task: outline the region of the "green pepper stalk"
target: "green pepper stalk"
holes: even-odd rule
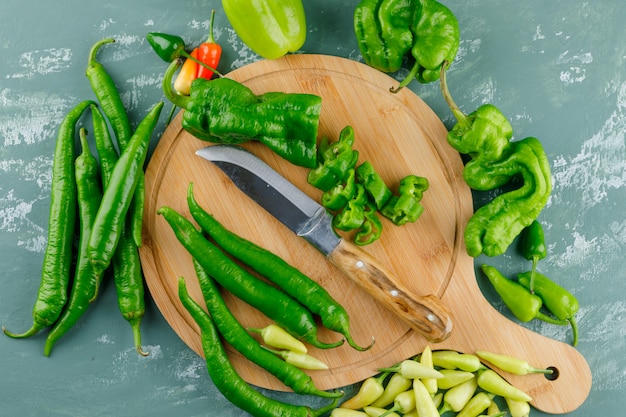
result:
[[[302,354],[306,354],[308,350],[304,344],[281,327],[273,323],[263,328],[248,328],[249,332],[260,334],[263,341],[266,345],[274,348],[283,349]]]
[[[354,396],[342,403],[340,407],[346,409],[358,410],[373,403],[384,393],[385,389],[383,385],[383,382],[389,374],[389,372],[384,372],[375,377],[370,377],[364,380],[358,392]]]
[[[575,315],[579,309],[579,303],[575,296],[552,280],[537,271],[535,274],[535,292],[541,299],[546,308],[558,319],[568,321],[572,327],[573,337],[572,345],[576,346],[578,342],[578,327]],[[527,272],[518,275],[518,282],[526,288],[530,287],[532,272]]]
[[[477,382],[478,386],[485,391],[493,394],[518,401],[525,401],[529,402],[532,401],[532,397],[520,389],[512,385],[494,371],[490,369],[486,369],[478,373]]]
[[[448,390],[443,397],[443,406],[439,409],[439,413],[442,415],[446,412],[451,411],[459,413],[473,397],[478,387],[476,379],[475,377]]]
[[[156,32],[151,32],[146,35],[146,38],[158,56],[166,62],[170,63],[174,62],[180,58],[185,58],[189,59],[202,67],[215,74],[219,77],[223,76],[219,71],[188,53],[185,48],[186,48],[184,40],[180,36]]]
[[[386,407],[391,404],[392,404],[395,397],[402,392],[406,391],[411,388],[412,384],[412,380],[410,378],[406,378],[399,373],[394,372],[387,383],[381,396],[377,399],[371,404],[374,407]]]
[[[541,298],[537,294],[532,294],[523,286],[519,283],[505,277],[494,267],[487,265],[482,265],[482,270],[485,274],[505,304],[517,319],[523,322],[528,322],[536,318],[551,324],[563,325],[567,325],[568,321],[555,319],[541,312],[540,310],[543,304]]]
[[[524,229],[521,242],[522,248],[522,255],[527,259],[532,261],[532,267],[530,276],[530,280],[528,288],[531,293],[534,293],[534,286],[535,274],[538,261],[545,258],[547,255],[547,249],[545,243],[544,234],[542,226],[536,219],[531,224]]]
[[[484,351],[477,351],[476,353],[480,358],[489,362],[493,365],[502,370],[517,375],[525,375],[533,373],[551,374],[553,371],[550,369],[539,369],[531,366],[527,361],[517,358],[505,355]]]
[[[301,0],[283,0],[279,1],[265,0],[221,0],[224,11],[230,23],[237,34],[246,45],[256,53],[266,59],[275,59],[281,57],[290,52],[294,52],[302,47],[306,39],[306,17],[303,5]]]

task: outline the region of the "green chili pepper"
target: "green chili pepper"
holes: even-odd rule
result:
[[[529,403],[526,401],[520,401],[514,400],[510,398],[505,397],[505,401],[507,405],[511,417],[529,417],[531,409]]]
[[[354,243],[360,246],[368,245],[379,239],[382,233],[383,226],[377,214],[376,208],[373,203],[368,203],[364,205],[364,220],[354,237]]]
[[[350,346],[358,350],[367,350],[373,345],[374,341],[368,347],[361,347],[354,341],[350,331],[350,320],[345,308],[332,297],[322,286],[275,254],[229,231],[212,216],[203,209],[194,198],[193,189],[193,183],[190,183],[187,196],[188,205],[191,215],[198,224],[221,248],[271,281],[319,317],[325,327],[343,335]]]
[[[479,392],[474,395],[466,405],[455,417],[477,417],[481,413],[488,408],[492,401],[495,396],[493,393]]]
[[[477,351],[476,353],[480,358],[489,362],[493,365],[502,370],[517,375],[526,375],[532,373],[537,373],[550,374],[554,371],[550,369],[540,369],[532,367],[527,361],[506,355],[497,354],[485,351]]]
[[[121,150],[125,149],[131,139],[133,133],[128,115],[124,106],[122,99],[113,79],[106,69],[96,58],[98,52],[102,46],[116,42],[111,38],[106,38],[99,41],[93,45],[90,51],[86,73],[86,75],[102,109],[112,128]],[[130,210],[132,217],[133,238],[137,246],[141,246],[142,242],[142,230],[143,212],[145,201],[145,188],[143,174],[141,174],[133,198]]]
[[[371,405],[375,407],[386,407],[390,404],[392,404],[395,397],[402,392],[406,391],[410,389],[412,385],[412,379],[404,377],[400,373],[394,372],[389,379],[389,380],[384,388],[384,391]]]
[[[276,350],[265,346],[261,346],[261,347],[278,356],[283,358],[286,362],[296,367],[301,369],[312,370],[324,370],[328,369],[328,365],[314,357],[308,354],[286,350]]]
[[[321,198],[321,202],[323,206],[330,210],[341,210],[355,194],[355,169],[349,169],[346,178],[341,182],[337,184],[329,190],[324,192]]]
[[[254,333],[258,333],[265,344],[271,347],[282,349],[304,354],[308,351],[305,345],[299,340],[295,338],[281,327],[273,323],[263,328],[248,328],[248,331]]]
[[[407,359],[390,368],[382,368],[378,371],[385,372],[395,372],[399,373],[404,377],[409,379],[424,378],[431,378],[438,379],[444,377],[438,370],[411,359]]]
[[[399,226],[410,222],[414,222],[420,217],[423,212],[424,208],[420,203],[423,194],[429,187],[428,179],[414,175],[410,175],[400,180],[399,192],[399,196],[392,195],[385,205],[381,208],[381,214],[389,219],[395,224]]]
[[[522,255],[527,259],[532,261],[532,267],[529,285],[528,287],[531,293],[534,293],[534,282],[536,269],[538,261],[545,258],[547,255],[547,249],[545,243],[544,234],[542,226],[536,219],[531,224],[524,229],[521,242],[522,248]]]
[[[201,329],[201,339],[208,372],[217,389],[223,394],[225,398],[244,411],[256,417],[318,417],[325,414],[336,407],[339,398],[335,398],[329,405],[318,409],[312,409],[306,406],[292,405],[275,400],[265,396],[257,390],[246,383],[237,373],[233,367],[220,340],[220,336],[212,319],[203,308],[192,299],[187,290],[184,279],[179,280],[179,297],[183,305]]]
[[[80,227],[79,240],[79,248],[72,286],[67,304],[63,312],[46,338],[44,349],[44,355],[49,356],[54,345],[79,319],[86,312],[97,284],[87,253],[87,246],[92,224],[99,206],[102,194],[97,160],[90,152],[88,144],[86,131],[83,127],[80,131],[80,140],[82,147],[82,152],[76,159],[74,164],[77,189],[78,210]]]
[[[446,369],[459,369],[468,372],[475,372],[481,369],[482,365],[479,358],[475,355],[466,353],[462,354],[456,351],[450,350],[441,350],[432,352],[433,365]]]
[[[490,369],[485,369],[479,372],[477,379],[478,386],[485,391],[503,397],[519,401],[532,401],[532,398],[527,394],[518,388],[510,384],[494,371]]]
[[[447,390],[468,380],[473,378],[474,374],[472,372],[457,370],[459,369],[441,369],[438,371],[442,374],[442,378],[437,379],[437,384],[439,389],[443,390]]]
[[[222,4],[225,13],[234,30],[244,43],[257,54],[267,59],[276,59],[290,52],[294,52],[301,48],[306,39],[306,18],[302,0],[283,0],[279,2],[268,0],[223,0]]]
[[[384,393],[385,389],[383,383],[386,378],[389,374],[387,371],[377,376],[367,378],[362,382],[358,392],[353,396],[341,404],[340,408],[355,409],[359,409],[372,404],[380,398]]]
[[[130,325],[133,332],[134,345],[138,353],[145,357],[147,353],[142,349],[140,327],[145,311],[145,293],[141,263],[136,242],[134,238],[134,215],[131,219],[126,219],[123,224],[118,243],[112,258],[113,272],[113,278],[116,289],[119,310],[123,317]],[[102,182],[105,190],[109,187],[119,156],[115,148],[104,118],[96,107],[92,105],[92,115],[95,140],[100,162]],[[96,290],[92,298],[93,301],[97,296],[102,274],[96,277],[97,281]]]
[[[277,378],[296,393],[314,395],[322,397],[339,397],[343,395],[341,391],[329,392],[317,389],[311,377],[302,370],[280,359],[272,353],[262,348],[244,328],[235,317],[225,303],[216,282],[197,261],[193,259],[194,269],[196,273],[207,309],[219,331],[227,342],[236,350],[249,360],[266,370]]]
[[[101,205],[93,225],[93,230],[89,242],[89,254],[96,275],[101,275],[109,266],[123,230],[126,217],[134,192],[140,177],[143,173],[143,167],[146,157],[151,136],[156,126],[164,102],[159,102],[148,113],[138,126],[126,148],[125,148],[116,164],[109,183],[104,192]]]
[[[151,46],[158,56],[166,62],[171,63],[181,58],[185,58],[190,60],[201,66],[203,68],[222,78],[222,74],[210,65],[200,60],[187,52],[184,40],[180,37],[181,36],[157,32],[151,32],[146,35],[146,38]]]
[[[162,215],[171,227],[178,240],[209,274],[225,288],[238,298],[259,310],[294,336],[319,348],[332,348],[342,344],[344,340],[334,343],[325,343],[318,340],[316,323],[310,312],[297,301],[277,288],[254,276],[221,251],[213,244],[207,240],[201,232],[187,219],[170,207],[164,206],[157,210],[157,214]]]
[[[439,413],[442,415],[446,412],[451,411],[459,413],[473,397],[478,387],[476,377],[450,388],[444,395],[443,400],[443,406],[439,409]]]
[[[261,142],[277,154],[296,165],[312,168],[316,166],[317,136],[321,106],[321,97],[311,94],[271,92],[257,96],[249,88],[234,80],[225,78],[210,80],[199,78],[193,81],[189,96],[180,95],[172,88],[171,79],[179,63],[175,60],[167,69],[163,82],[163,89],[166,97],[175,105],[183,110],[182,127],[199,139],[212,142],[225,143],[241,143],[253,140]]]
[[[486,265],[482,265],[482,270],[485,274],[504,303],[518,320],[524,322],[528,322],[536,318],[552,324],[563,325],[568,325],[567,321],[555,319],[541,312],[540,310],[543,304],[541,298],[537,294],[532,294],[523,286],[519,283],[509,279],[502,275],[496,268]]]
[[[579,303],[575,296],[555,282],[539,272],[535,272],[535,292],[541,299],[546,308],[559,320],[568,321],[571,326],[573,334],[573,340],[572,344],[576,346],[578,342],[578,327],[575,315],[579,309]],[[532,272],[527,272],[518,275],[518,282],[526,288],[530,288]]]
[[[94,101],[83,101],[67,113],[59,127],[56,141],[52,171],[51,196],[48,224],[48,239],[43,261],[42,274],[37,297],[32,311],[33,319],[33,326],[24,333],[18,334],[9,331],[3,327],[4,334],[14,338],[26,338],[34,335],[43,329],[53,324],[59,317],[66,302],[72,263],[75,222],[77,211],[77,193],[74,166],[76,125],[83,114]]]
[[[375,169],[371,162],[366,161],[357,167],[356,174],[357,181],[362,184],[368,194],[374,202],[377,209],[381,209],[389,200],[392,196],[392,193],[380,175]]]
[[[435,404],[432,396],[424,384],[421,379],[413,379],[413,392],[415,400],[415,408],[419,417],[438,417],[439,413]]]
[[[365,62],[372,67],[384,72],[396,72],[401,68],[404,57],[410,50],[413,44],[413,35],[410,29],[415,14],[421,11],[421,3],[415,0],[394,1],[386,0],[361,0],[354,10],[354,27],[359,48]]]

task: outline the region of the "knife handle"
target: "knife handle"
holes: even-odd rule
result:
[[[449,336],[453,327],[450,313],[440,299],[432,295],[422,296],[410,293],[382,264],[360,248],[342,239],[336,247],[328,256],[328,260],[353,281],[397,316],[405,321],[411,328],[420,333],[431,342],[441,342]]]

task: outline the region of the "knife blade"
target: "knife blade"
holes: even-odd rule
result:
[[[362,249],[339,236],[332,227],[332,216],[324,207],[286,179],[255,155],[239,146],[224,144],[218,144],[199,149],[196,154],[210,161],[226,174],[237,187],[297,235],[305,239],[325,255],[327,260],[384,306],[431,342],[441,342],[449,336],[453,327],[451,315],[447,307],[435,295],[419,295],[410,291],[393,275],[389,269]]]

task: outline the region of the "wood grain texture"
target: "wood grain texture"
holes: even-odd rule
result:
[[[177,299],[177,278],[185,276],[191,296],[201,302],[201,296],[190,257],[177,241],[165,220],[155,214],[160,206],[169,205],[188,217],[186,194],[189,182],[193,182],[197,201],[230,230],[274,252],[320,283],[345,306],[351,317],[352,331],[357,343],[368,345],[372,336],[377,340],[368,352],[359,352],[346,345],[329,351],[310,349],[310,353],[329,364],[329,370],[309,372],[318,387],[329,389],[354,383],[376,373],[377,368],[391,365],[420,352],[428,345],[433,349],[452,349],[464,352],[486,350],[525,358],[536,367],[555,366],[561,373],[553,382],[540,375],[520,377],[504,374],[506,378],[532,396],[534,407],[550,413],[565,413],[573,410],[585,401],[591,386],[591,374],[587,363],[577,350],[566,344],[537,334],[505,318],[484,299],[476,281],[473,259],[466,254],[462,238],[464,226],[473,211],[471,193],[462,180],[462,160],[446,141],[447,131],[437,116],[423,101],[408,89],[392,95],[388,90],[396,81],[364,65],[347,59],[316,55],[292,55],[275,61],[261,61],[234,71],[227,75],[245,84],[258,94],[271,91],[318,93],[323,100],[319,134],[335,139],[346,124],[354,127],[361,161],[370,160],[392,189],[407,173],[428,177],[430,186],[422,201],[426,211],[415,224],[398,227],[384,220],[383,238],[364,249],[400,279],[409,290],[423,296],[431,294],[441,298],[452,313],[454,329],[448,339],[440,343],[430,343],[343,275],[314,248],[293,234],[237,189],[224,174],[210,163],[194,155],[196,150],[207,145],[181,129],[179,115],[166,130],[154,152],[146,172],[146,210],[144,220],[144,244],[140,251],[147,285],[165,319],[190,348],[202,355],[197,327]],[[306,183],[307,170],[291,165],[255,142],[244,145],[313,198],[320,198],[320,192]],[[279,390],[288,388],[229,348],[233,363],[244,379],[258,386]],[[270,322],[264,315],[225,293],[226,302],[244,326],[262,327]],[[320,339],[328,341],[338,340],[338,335],[321,328]]]

